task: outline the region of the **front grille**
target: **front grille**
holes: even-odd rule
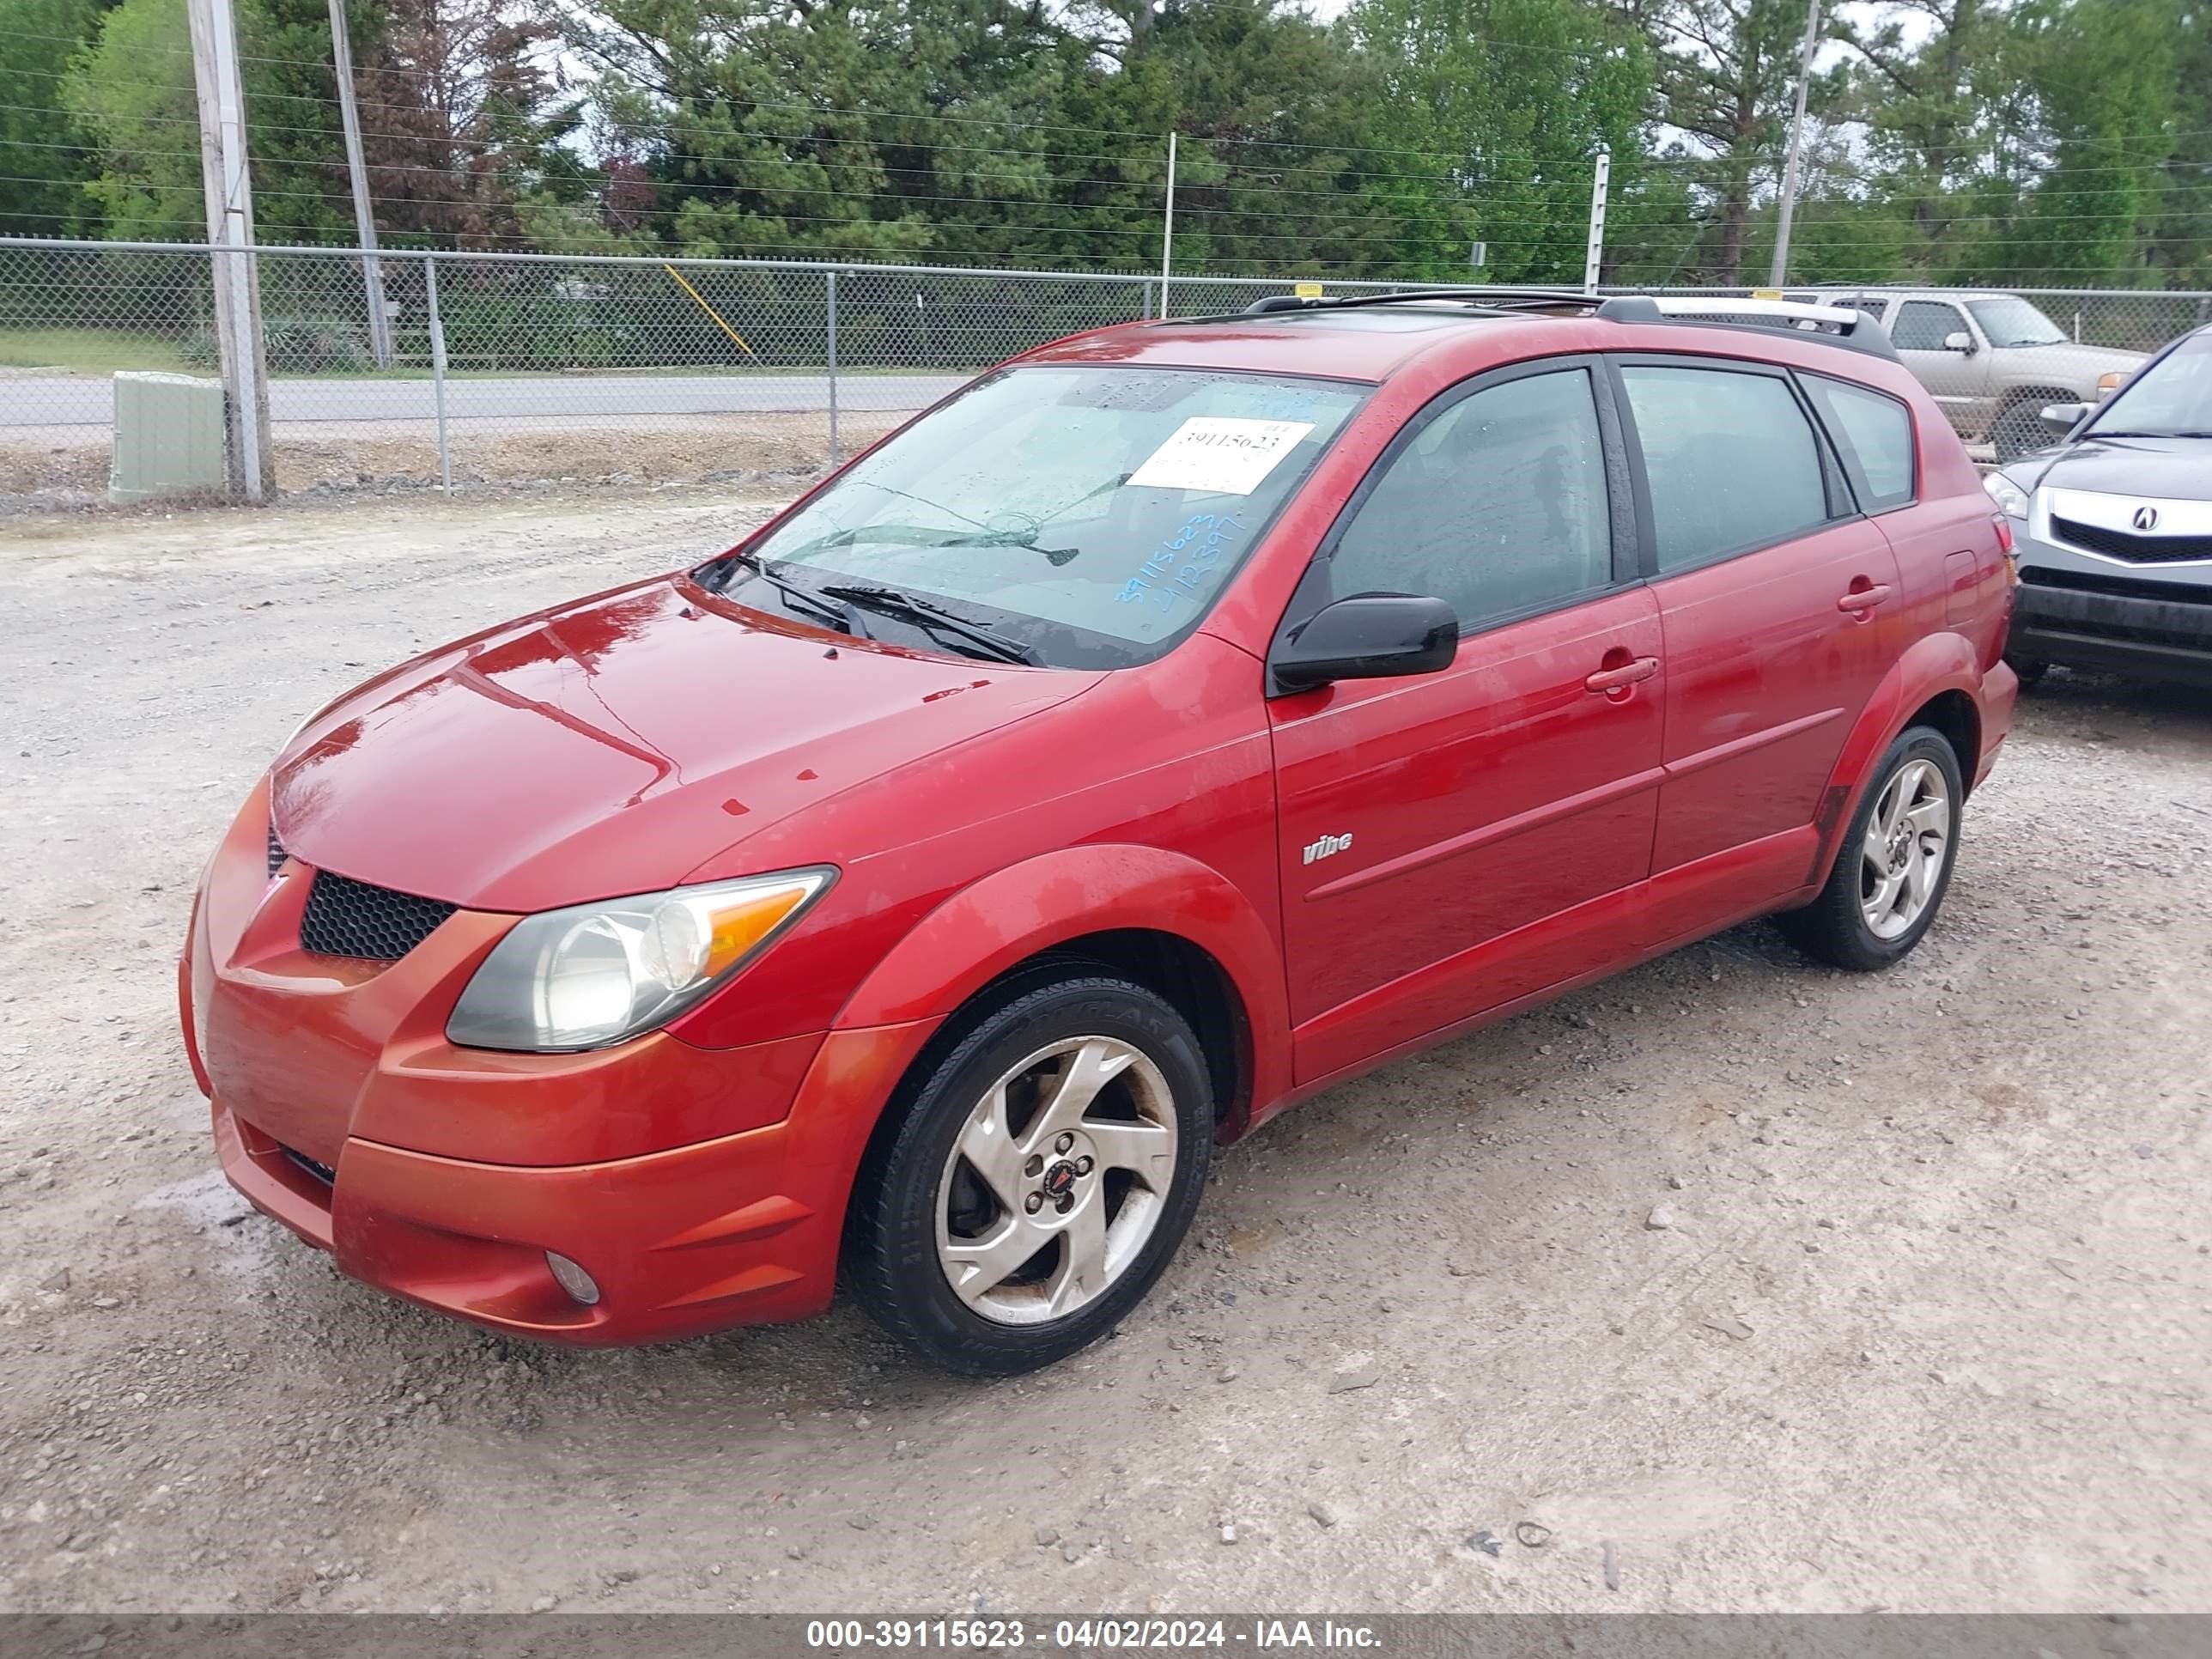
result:
[[[266,840],[267,872],[271,878],[281,869],[288,856],[272,825],[268,826]]]
[[[2136,563],[2154,563],[2212,559],[2212,535],[2141,535],[2131,531],[2111,529],[2054,515],[2051,522],[2054,533],[2060,539],[2079,548]]]
[[[301,920],[301,941],[303,949],[316,954],[393,963],[404,957],[459,907],[453,904],[398,892],[319,870],[314,875]]]
[[[332,1168],[291,1147],[280,1145],[278,1149],[287,1160],[326,1185],[334,1185],[335,1171]]]

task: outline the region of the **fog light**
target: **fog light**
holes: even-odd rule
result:
[[[545,1258],[550,1270],[562,1289],[576,1302],[586,1306],[595,1305],[599,1299],[600,1291],[594,1280],[580,1266],[563,1255],[548,1251]]]

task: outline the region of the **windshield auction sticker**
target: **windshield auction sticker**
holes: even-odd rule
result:
[[[1194,416],[1186,420],[1128,478],[1128,486],[1180,489],[1240,495],[1250,495],[1298,441],[1314,429],[1312,422],[1224,417]]]

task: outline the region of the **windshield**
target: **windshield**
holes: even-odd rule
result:
[[[1149,659],[1194,627],[1370,388],[1337,382],[1208,371],[1044,365],[998,371],[878,447],[746,551],[782,582],[867,607],[867,623],[933,637],[913,610],[857,590],[878,589],[934,605],[1026,647],[1030,659],[1049,665],[1113,668]],[[737,568],[727,590],[751,602],[792,607],[768,580]],[[939,633],[939,647],[961,649],[955,635]]]
[[[2212,337],[2200,333],[2187,338],[2141,374],[2128,387],[2106,404],[2089,430],[2098,435],[2212,436]]]
[[[1993,348],[2040,346],[2068,343],[2068,336],[2033,304],[2016,296],[1967,301],[1967,307]]]

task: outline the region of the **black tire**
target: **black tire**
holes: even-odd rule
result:
[[[2016,674],[2022,689],[2033,689],[2044,680],[2051,665],[2046,660],[2020,658],[2007,654],[2005,660]]]
[[[2040,403],[2032,400],[2014,403],[2000,410],[1992,426],[1991,439],[1996,459],[1999,465],[2008,464],[2052,443],[2056,438],[2040,420]]]
[[[1821,962],[1852,971],[1872,971],[1888,967],[1911,951],[1931,926],[1941,908],[1955,862],[1965,793],[1959,760],[1946,737],[1930,726],[1917,726],[1901,732],[1871,773],[1871,780],[1840,843],[1831,875],[1812,903],[1775,918],[1784,933],[1801,951]],[[1893,781],[1909,766],[1926,760],[1941,772],[1949,805],[1948,829],[1928,899],[1911,924],[1893,937],[1879,936],[1866,915],[1863,848],[1869,826]]]
[[[1054,982],[1010,987],[1004,1000],[970,1014],[958,1040],[940,1051],[873,1141],[860,1170],[848,1210],[843,1265],[848,1287],[879,1324],[942,1367],[973,1376],[1013,1376],[1053,1363],[1106,1334],[1143,1298],[1187,1233],[1206,1178],[1215,1126],[1209,1075],[1196,1035],[1173,1006],[1142,985],[1073,966]],[[953,1171],[954,1152],[975,1107],[1010,1069],[1056,1042],[1094,1036],[1127,1045],[1150,1061],[1166,1090],[1176,1131],[1176,1157],[1147,1234],[1106,1285],[1068,1314],[1010,1324],[975,1310],[956,1292],[939,1255],[939,1205],[960,1179],[989,1218],[984,1233],[1013,1218],[971,1168]],[[1128,1183],[1115,1200],[1102,1152],[1096,1193],[1086,1185],[1079,1200],[1113,1217],[1131,1200]],[[1116,1080],[1097,1094],[1102,1111],[1113,1109],[1112,1091],[1148,1085]],[[1068,1237],[1044,1246],[1055,1254],[1073,1248]]]

